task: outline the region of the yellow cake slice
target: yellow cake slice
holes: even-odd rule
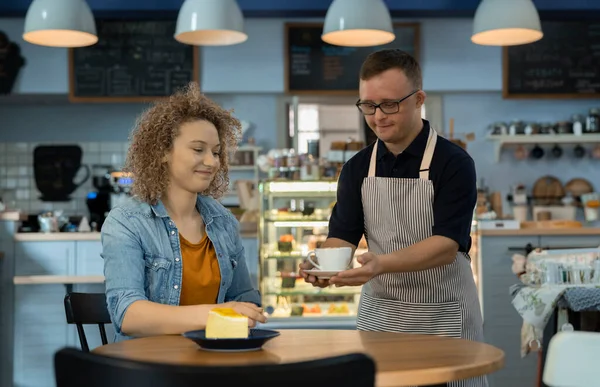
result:
[[[211,309],[209,312],[206,328],[206,338],[215,339],[248,338],[249,333],[248,322],[248,318],[231,308],[221,307]]]

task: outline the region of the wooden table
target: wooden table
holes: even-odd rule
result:
[[[233,353],[208,352],[200,349],[194,342],[181,336],[160,336],[129,340],[98,347],[93,352],[99,354],[144,361],[207,366],[236,365],[249,365],[261,363],[286,363],[310,360],[356,352],[366,353],[373,358],[377,366],[376,386],[393,386],[430,385],[492,373],[503,367],[504,352],[490,345],[464,340],[433,336],[415,335],[381,332],[366,332],[354,330],[292,330],[282,329],[280,336],[268,342],[261,351]]]

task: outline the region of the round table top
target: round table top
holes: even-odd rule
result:
[[[504,361],[504,352],[488,344],[471,341],[436,336],[350,330],[292,330],[282,329],[279,336],[266,343],[262,351],[229,353],[203,351],[196,343],[182,336],[156,336],[123,341],[96,348],[93,353],[142,361],[191,365],[214,366],[230,365],[249,365],[261,363],[287,363],[311,360],[357,352],[369,354],[374,360],[377,368],[376,385],[380,387],[422,385],[442,383],[491,373],[503,367]]]

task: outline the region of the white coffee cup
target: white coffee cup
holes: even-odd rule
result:
[[[336,248],[318,248],[307,253],[307,260],[312,263],[314,267],[322,271],[341,271],[347,269],[351,261],[352,255],[352,249],[349,247],[340,247]],[[318,263],[317,263],[310,257],[314,255],[317,259]]]

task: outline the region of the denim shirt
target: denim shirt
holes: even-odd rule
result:
[[[131,338],[122,333],[122,324],[126,310],[135,301],[144,300],[171,305],[179,305],[182,282],[182,264],[178,229],[168,215],[164,206],[160,201],[155,205],[150,205],[132,197],[122,204],[112,209],[106,219],[101,230],[102,251],[101,255],[104,260],[104,271],[106,286],[107,307],[116,331],[115,341]],[[197,206],[206,226],[206,232],[216,251],[221,275],[221,285],[218,293],[217,304],[232,301],[250,302],[260,306],[261,300],[259,292],[253,288],[239,231],[239,223],[232,213],[212,197],[198,195]]]

